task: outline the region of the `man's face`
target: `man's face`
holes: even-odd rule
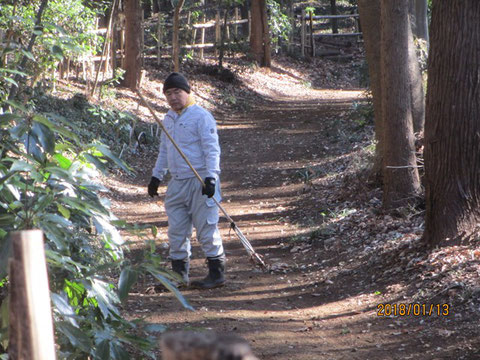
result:
[[[169,105],[174,111],[180,111],[186,106],[189,94],[185,91],[181,89],[177,88],[170,88],[172,89],[168,89],[165,93],[166,98]]]

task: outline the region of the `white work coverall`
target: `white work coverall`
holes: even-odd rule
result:
[[[166,135],[162,131],[159,154],[152,175],[161,180],[168,170],[172,177],[168,185],[165,200],[165,207],[168,218],[168,235],[170,246],[170,251],[169,255],[171,260],[184,260],[189,258],[191,254],[190,239],[194,225],[197,232],[197,238],[201,245],[206,257],[215,257],[224,253],[222,242],[217,225],[219,219],[218,208],[213,200],[202,194],[202,185]],[[219,174],[220,170],[220,149],[215,119],[206,109],[194,104],[184,109],[180,115],[170,109],[162,122],[166,130],[172,137],[201,177],[215,177],[216,183],[215,199],[221,201]]]

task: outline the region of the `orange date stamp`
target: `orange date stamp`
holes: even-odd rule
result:
[[[425,303],[403,303],[395,304],[385,303],[381,303],[377,305],[377,316],[383,317],[396,316],[415,316],[419,317],[430,316],[448,316],[450,313],[450,308],[449,304],[443,303],[436,304],[434,303],[429,304]]]

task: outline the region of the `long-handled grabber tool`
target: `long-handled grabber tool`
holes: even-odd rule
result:
[[[234,230],[248,254],[251,260],[255,264],[261,267],[262,269],[267,270],[267,266],[263,260],[258,253],[257,254],[248,240],[237,226],[233,220],[228,214],[221,204],[213,197],[215,203],[225,216],[230,223],[230,227]],[[202,183],[202,186],[204,186],[204,181],[192,165],[186,156],[169,133],[166,130],[162,122],[156,115],[154,111],[143,96],[139,90],[136,91],[143,104],[148,108],[155,120],[159,125],[184,160],[193,172],[198,180]]]

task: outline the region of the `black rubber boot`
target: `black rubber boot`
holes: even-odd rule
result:
[[[225,268],[226,258],[224,254],[221,255],[207,258],[209,271],[208,275],[202,280],[198,281],[193,281],[191,284],[192,287],[200,289],[210,289],[223,286],[225,283]]]
[[[172,270],[177,273],[182,277],[183,281],[187,287],[189,284],[189,261],[190,260],[187,259],[183,260],[172,260],[171,262],[172,266]]]

